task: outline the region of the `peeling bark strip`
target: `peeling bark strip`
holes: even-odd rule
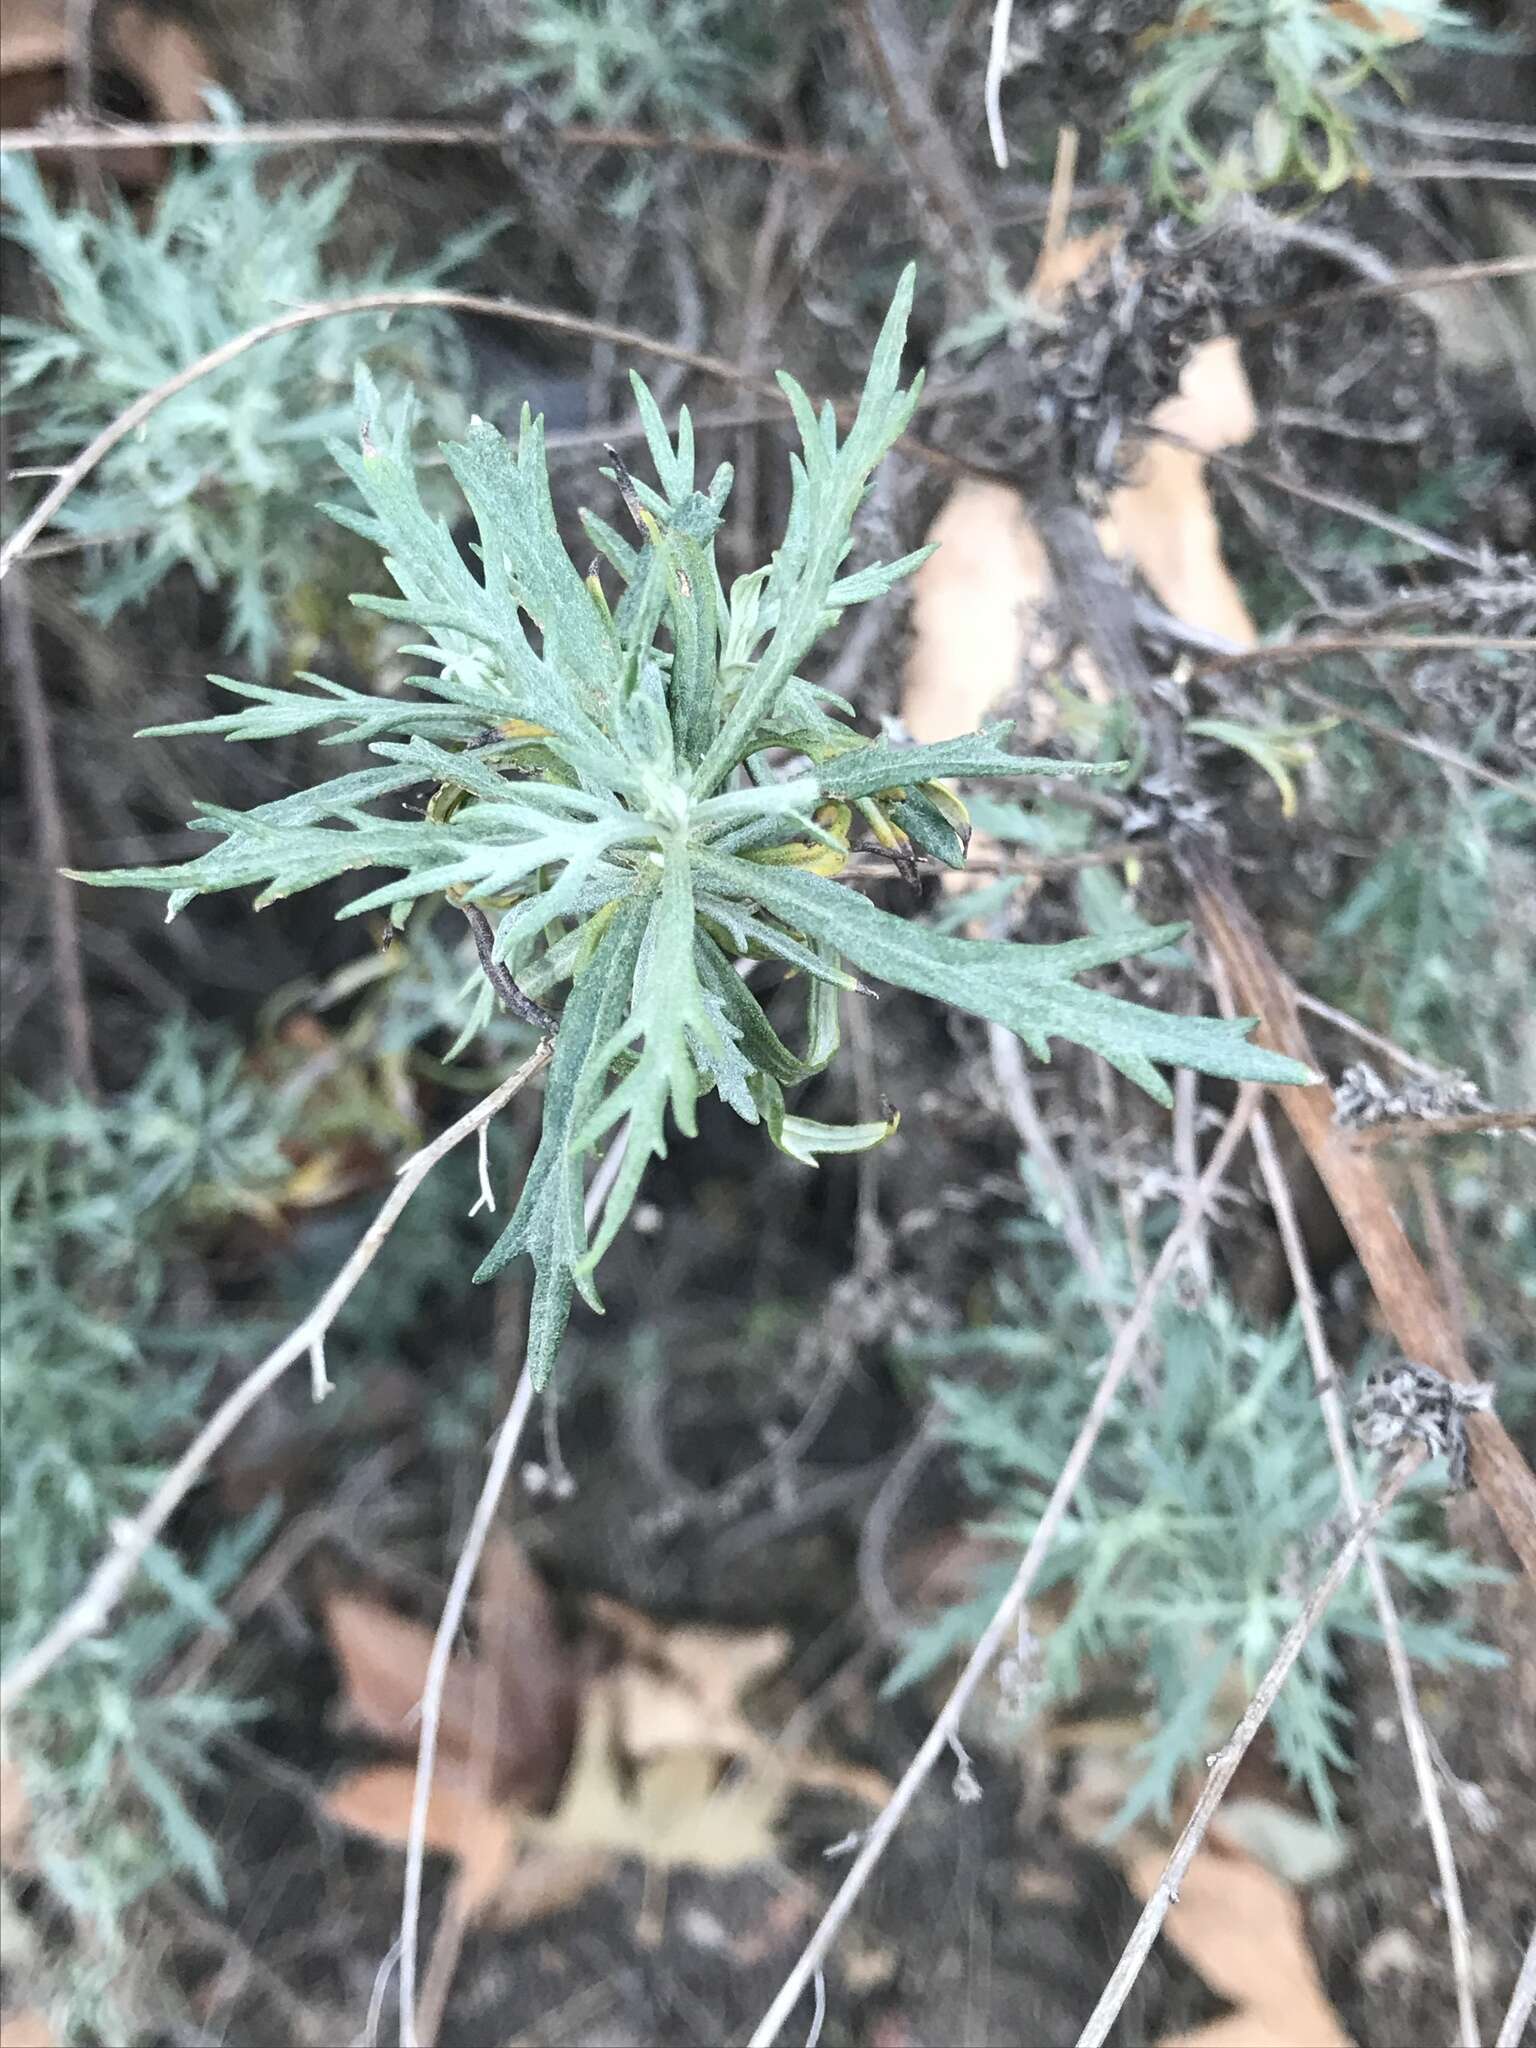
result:
[[[1462,1386],[1474,1379],[1448,1306],[1441,1300],[1400,1223],[1385,1176],[1374,1155],[1333,1124],[1331,1090],[1320,1087],[1278,1089],[1274,1094],[1324,1183],[1399,1347],[1410,1360],[1431,1366]],[[1193,891],[1201,931],[1231,977],[1239,1009],[1260,1019],[1256,1038],[1316,1068],[1290,980],[1279,966],[1211,845],[1191,838],[1176,850],[1179,864]],[[1532,1582],[1536,1585],[1536,1477],[1495,1413],[1474,1413],[1467,1418],[1473,1478]]]

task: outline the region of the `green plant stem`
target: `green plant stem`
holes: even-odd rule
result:
[[[1147,1958],[1224,1793],[1318,1621],[1357,1561],[1381,1520],[1426,1455],[1422,1447],[1415,1447],[1390,1471],[1283,1640],[1235,1730],[1212,1761],[1206,1783],[1104,1991],[1077,2040],[1076,2048],[1102,2048]]]
[[[542,1044],[509,1078],[431,1143],[414,1154],[399,1171],[396,1183],[354,1250],[313,1309],[219,1406],[163,1479],[143,1509],[118,1533],[113,1547],[98,1564],[82,1592],[35,1645],[18,1659],[0,1682],[0,1716],[10,1712],[75,1645],[101,1631],[170,1518],[242,1419],[299,1359],[314,1355],[334,1320],[374,1260],[416,1189],[443,1157],[493,1118],[548,1061],[553,1048]]]
[[[807,1984],[822,1964],[866,1883],[928,1775],[949,1746],[971,1698],[1016,1623],[1063,1520],[1121,1386],[1135,1358],[1163,1288],[1193,1240],[1202,1215],[1259,1105],[1260,1090],[1246,1084],[1199,1182],[1117,1336],[1087,1414],[1012,1581],[923,1742],[886,1805],[866,1835],[846,1877],[750,2041],[749,2048],[772,2048]]]

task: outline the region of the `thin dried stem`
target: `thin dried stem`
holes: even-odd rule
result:
[[[1415,1780],[1438,1871],[1448,1933],[1458,2013],[1459,2048],[1479,2048],[1470,1938],[1462,1892],[1430,1743],[1387,1574],[1375,1542],[1366,1543],[1363,1560],[1377,1614]],[[1291,1193],[1267,1119],[1261,1110],[1254,1119],[1254,1144],[1266,1191],[1279,1229],[1296,1296],[1320,1404],[1346,1510],[1355,1522],[1362,1514],[1363,1502],[1349,1442],[1337,1375],[1323,1326],[1310,1268]],[[1229,994],[1223,987],[1223,1010],[1230,1015],[1236,1011]]]
[[[1061,1234],[1112,1321],[1110,1281],[1103,1257],[1083,1210],[1075,1183],[1060,1159],[1041,1118],[1020,1044],[1014,1035],[995,1023],[988,1026],[988,1046],[992,1071],[1009,1118],[1028,1155],[1059,1206]]]
[[[1072,124],[1063,124],[1058,131],[1048,210],[1042,230],[1040,247],[1032,277],[1037,279],[1042,269],[1056,257],[1066,236],[1073,208],[1073,197],[1079,148],[1079,131]]]
[[[1422,1078],[1436,1080],[1443,1078],[1441,1069],[1417,1056],[1347,1013],[1332,1006],[1306,991],[1295,988],[1294,997],[1298,1007],[1326,1021],[1390,1059],[1406,1071]],[[1536,1144],[1536,1131],[1517,1128],[1513,1134],[1528,1144]]]
[[[1536,1110],[1489,1110],[1387,1121],[1354,1131],[1349,1135],[1352,1146],[1369,1149],[1398,1141],[1413,1141],[1442,1136],[1453,1136],[1480,1133],[1525,1133],[1536,1131]]]
[[[79,1091],[94,1100],[99,1091],[91,1040],[76,892],[65,873],[69,855],[51,728],[31,615],[30,593],[21,579],[0,600],[5,658],[12,672],[37,864],[44,870],[53,986],[59,1004],[65,1060],[70,1078]]]
[[[312,1310],[219,1406],[161,1482],[142,1510],[121,1528],[83,1590],[40,1641],[16,1661],[0,1685],[0,1715],[12,1710],[71,1648],[102,1629],[164,1527],[241,1420],[296,1362],[310,1355],[373,1262],[414,1192],[443,1157],[498,1113],[549,1060],[552,1048],[544,1043],[501,1084],[432,1143],[416,1152],[399,1171],[395,1185],[355,1249]]]
[[[1173,1156],[1182,1191],[1187,1193],[1196,1184],[1198,1176],[1197,1123],[1199,1104],[1199,1080],[1193,1069],[1181,1067],[1174,1072]],[[1209,1297],[1214,1277],[1206,1219],[1202,1218],[1191,1244],[1189,1263],[1201,1298]]]
[[[89,474],[122,441],[171,398],[274,336],[333,318],[414,307],[472,313],[611,342],[677,362],[735,384],[745,381],[737,365],[605,322],[513,300],[435,289],[378,291],[336,301],[301,306],[234,337],[200,357],[130,404],[61,470],[53,486],[0,549],[1,579]],[[758,387],[773,396],[778,388],[764,378]]]
[[[1438,634],[1381,633],[1327,636],[1271,643],[1210,655],[1199,664],[1201,673],[1225,672],[1251,666],[1294,663],[1343,654],[1386,652],[1410,653],[1503,651],[1536,653],[1536,638],[1525,636],[1500,636],[1469,634]]]
[[[1180,1220],[1171,1233],[1115,1341],[1088,1412],[1013,1579],[929,1731],[888,1802],[867,1833],[851,1868],[752,2038],[748,2048],[772,2048],[805,1988],[823,1963],[855,1903],[928,1775],[950,1746],[970,1700],[1000,1649],[1011,1635],[1066,1514],[1101,1431],[1146,1332],[1163,1287],[1186,1252],[1198,1220],[1221,1179],[1257,1107],[1261,1091],[1248,1085],[1240,1091],[1237,1105]]]
[[[1007,169],[1009,162],[1008,148],[1002,120],[1000,100],[1002,84],[1006,74],[1013,14],[1013,0],[996,0],[990,31],[988,53],[984,84],[984,101],[987,127],[995,161],[999,169]]]
[[[1398,272],[1389,279],[1377,279],[1327,290],[1287,304],[1259,309],[1241,322],[1243,332],[1299,317],[1316,308],[1498,278],[1526,275],[1536,272],[1536,255],[1520,255]]]
[[[474,1581],[535,1395],[532,1376],[525,1362],[506,1415],[496,1437],[486,1476],[456,1565],[432,1647],[422,1693],[416,1773],[408,1828],[399,1948],[400,2048],[421,2048],[417,2028],[416,1993],[419,1922],[428,1815],[435,1768],[443,1693],[453,1650]]]
[[[1298,987],[1294,995],[1298,1007],[1324,1020],[1391,1059],[1406,1071],[1425,1079],[1436,1080],[1442,1078],[1442,1070],[1412,1053],[1345,1012]]]
[[[214,148],[360,146],[515,148],[519,132],[502,122],[297,121],[257,122],[234,127],[208,122],[80,124],[64,122],[6,132],[6,151],[90,153],[118,149],[126,145]],[[681,136],[658,131],[575,123],[538,129],[540,136],[564,147],[704,155],[780,165],[818,178],[862,182],[891,182],[890,172],[835,155],[723,135]]]
[[[419,2048],[417,2002],[419,1925],[427,1830],[444,1690],[453,1651],[487,1541],[490,1536],[535,1395],[532,1376],[525,1361],[494,1444],[482,1487],[456,1564],[432,1646],[421,1698],[416,1771],[407,1837],[399,1946],[400,2048]],[[607,1152],[587,1192],[584,1207],[585,1227],[591,1231],[616,1177],[627,1146],[627,1124]],[[446,2000],[445,1970],[434,1971],[429,2003],[435,2013]],[[446,1931],[451,1946],[462,1939],[462,1929],[450,1918]]]
[[[1232,1736],[1212,1760],[1209,1774],[1195,1807],[1099,2001],[1078,2038],[1075,2048],[1101,2048],[1144,1966],[1182,1882],[1236,1769],[1258,1732],[1304,1646],[1383,1517],[1426,1453],[1416,1445],[1390,1472],[1285,1637]]]
[[[1325,509],[1357,520],[1465,568],[1480,570],[1483,566],[1477,554],[1416,523],[1400,518],[1349,494],[1306,483],[1227,450],[1203,449],[1182,435],[1148,422],[1140,422],[1137,429],[1172,445],[1189,449],[1217,468],[1237,474]]]
[[[1345,703],[1290,675],[1278,677],[1281,687],[1315,707],[1358,726],[1379,739],[1417,753],[1444,767],[1450,767],[1528,803],[1536,804],[1536,786],[1518,783],[1444,743],[1402,729]]]
[[[1526,2030],[1536,2004],[1536,1926],[1533,1931],[1525,1953],[1509,2007],[1496,2038],[1495,2048],[1520,2048],[1526,2037]]]
[[[961,298],[986,297],[987,251],[980,210],[963,163],[946,125],[936,113],[929,96],[926,66],[898,0],[845,0],[845,10],[887,112],[891,131],[925,204],[919,210],[921,227],[936,259],[961,289]]]

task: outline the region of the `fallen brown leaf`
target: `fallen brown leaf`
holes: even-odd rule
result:
[[[428,1809],[426,1846],[453,1857],[459,1866],[466,1908],[473,1918],[498,1891],[518,1842],[522,1816],[435,1777]],[[324,1796],[323,1809],[341,1824],[403,1848],[407,1839],[416,1772],[410,1764],[388,1764],[363,1768],[340,1781]]]
[[[29,2008],[0,2017],[0,2048],[58,2048],[57,2038],[45,2017],[34,2009]]]
[[[180,22],[136,4],[121,4],[110,12],[108,31],[111,49],[118,62],[144,89],[157,120],[166,123],[201,121],[209,117],[203,90],[215,79],[213,64],[203,43]]]
[[[196,121],[209,117],[202,89],[216,77],[205,46],[185,27],[134,3],[115,7],[107,17],[104,54],[109,69],[118,70],[140,88],[153,120],[164,122]],[[0,127],[29,127],[64,109],[69,97],[69,70],[74,44],[67,0],[5,0],[4,30],[0,38]],[[160,146],[124,143],[122,147],[94,153],[93,161],[104,174],[132,187],[160,181],[170,157]],[[40,152],[40,161],[55,165],[67,161],[64,151]]]
[[[452,1659],[443,1690],[439,1730],[440,1768],[445,1775],[532,1811],[551,1803],[564,1775],[574,1737],[576,1702],[575,1660],[560,1635],[546,1587],[511,1538],[498,1532],[487,1546],[477,1605],[481,1652]],[[396,1744],[410,1743],[430,1657],[434,1631],[366,1597],[337,1592],[323,1600],[325,1623],[342,1670],[342,1708],[349,1720]]]
[[[1388,36],[1397,44],[1420,40],[1424,32],[1424,23],[1391,6],[1374,4],[1372,0],[1330,0],[1329,11],[1346,23]]]
[[[620,1685],[613,1675],[596,1681],[589,1695],[566,1789],[554,1814],[535,1824],[535,1839],[560,1848],[634,1855],[659,1868],[686,1866],[723,1870],[770,1858],[774,1852],[773,1828],[788,1787],[784,1777],[747,1776],[722,1783],[722,1756],[716,1748],[697,1745],[657,1749],[645,1760],[626,1759],[622,1742],[624,1719]]]
[[[0,1758],[0,1865],[15,1870],[27,1868],[26,1848],[30,1827],[30,1808],[20,1765],[11,1757]]]
[[[419,1707],[433,1640],[432,1631],[371,1599],[339,1592],[327,1595],[322,1602],[323,1618],[341,1669],[342,1684],[341,1707],[348,1721],[394,1743],[410,1740],[412,1719]],[[471,1738],[474,1704],[474,1669],[472,1659],[461,1655],[452,1659],[444,1688],[439,1741],[443,1752],[467,1753]]]
[[[624,1641],[629,1652],[613,1674],[620,1741],[628,1756],[642,1760],[689,1750],[751,1759],[754,1771],[770,1781],[842,1792],[875,1805],[889,1796],[889,1784],[879,1773],[843,1762],[784,1751],[760,1733],[742,1712],[740,1702],[752,1685],[781,1666],[788,1651],[789,1637],[780,1629],[741,1632],[689,1626],[664,1627],[610,1599],[598,1597],[589,1610]]]
[[[1052,582],[1044,548],[1028,518],[1021,494],[1003,485],[971,479],[958,485],[926,537],[939,549],[914,575],[911,606],[912,642],[902,695],[902,719],[915,741],[936,742],[976,728],[1012,693],[1027,659],[1044,667],[1054,656],[1056,639],[1043,620]]]
[[[1350,2040],[1324,1993],[1305,1935],[1301,1905],[1294,1891],[1255,1860],[1224,1845],[1218,1828],[1198,1853],[1183,1880],[1163,1930],[1211,1988],[1236,2006],[1236,2012],[1198,2030],[1164,2038],[1158,2048],[1317,2048],[1351,2048]],[[1160,1846],[1132,1850],[1123,1860],[1130,1883],[1141,1899],[1150,1897],[1161,1876],[1166,1856]]]
[[[958,486],[927,535],[939,549],[915,574],[912,599],[913,638],[903,689],[902,718],[916,740],[937,741],[972,730],[1009,697],[1025,667],[1047,670],[1061,659],[1050,612],[1054,579],[1023,494],[1000,484],[970,480]],[[1130,561],[1168,612],[1246,647],[1256,643],[1256,630],[1221,553],[1218,527],[1206,484],[1206,453],[1242,444],[1256,429],[1256,411],[1235,341],[1222,336],[1192,351],[1177,392],[1155,410],[1152,422],[1192,444],[1189,448],[1149,439],[1140,449],[1129,482],[1113,493],[1099,531],[1108,554]],[[1047,302],[1082,276],[1111,244],[1117,231],[1101,231],[1060,244],[1032,282],[1035,296]],[[1103,687],[1080,655],[1073,673],[1089,692]],[[1049,725],[1049,700],[1035,707],[1037,739]]]

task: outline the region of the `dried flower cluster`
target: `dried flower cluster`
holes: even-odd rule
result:
[[[1360,1062],[1346,1068],[1333,1092],[1335,1125],[1349,1129],[1362,1129],[1386,1122],[1435,1118],[1488,1108],[1476,1084],[1463,1075],[1408,1079],[1394,1088],[1369,1063]]]
[[[1053,110],[1062,110],[1076,123],[1107,129],[1123,117],[1129,77],[1136,67],[1139,46],[1147,32],[1166,22],[1172,10],[1168,0],[1053,0],[1042,8],[1017,9],[1009,47],[1007,76],[1029,75]]]
[[[1429,1367],[1408,1361],[1400,1361],[1371,1373],[1355,1403],[1353,1420],[1356,1437],[1367,1449],[1398,1453],[1419,1442],[1433,1455],[1447,1458],[1449,1488],[1463,1492],[1470,1484],[1469,1457],[1465,1415],[1492,1409],[1495,1387],[1489,1382],[1458,1384]]]

